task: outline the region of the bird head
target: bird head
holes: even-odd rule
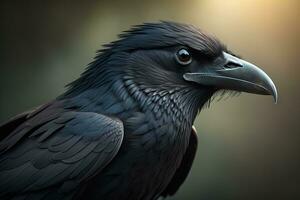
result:
[[[272,95],[277,102],[277,91],[273,82],[267,74],[258,67],[236,56],[232,53],[217,39],[205,33],[193,26],[170,22],[164,22],[156,24],[145,24],[134,28],[121,36],[122,39],[118,44],[121,50],[131,52],[126,62],[128,66],[126,70],[139,84],[154,87],[191,87],[198,89],[215,91],[224,89],[265,95]]]
[[[236,56],[232,53],[217,39],[203,32],[194,26],[170,22],[162,22],[160,23],[147,23],[142,25],[136,26],[120,35],[120,39],[107,45],[106,49],[102,50],[88,71],[83,76],[80,80],[89,80],[85,76],[89,75],[95,78],[111,76],[113,74],[120,74],[119,78],[124,79],[128,86],[134,83],[135,91],[156,90],[163,90],[168,91],[181,90],[187,93],[199,94],[200,96],[196,97],[191,94],[191,98],[202,98],[201,105],[211,97],[216,92],[222,90],[229,90],[266,95],[272,95],[277,102],[277,93],[275,85],[267,74],[255,65]]]

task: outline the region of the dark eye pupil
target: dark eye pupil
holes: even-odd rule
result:
[[[180,49],[177,53],[177,60],[178,60],[180,64],[186,65],[190,63],[191,61],[191,56],[189,52],[185,49]]]

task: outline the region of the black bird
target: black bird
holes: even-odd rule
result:
[[[18,115],[0,126],[0,199],[25,200],[67,200],[71,199],[100,200],[153,200],[170,195],[174,195],[189,173],[197,147],[197,138],[193,123],[197,114],[217,91],[226,90],[241,91],[274,96],[277,100],[276,88],[270,78],[259,68],[235,56],[219,41],[193,26],[171,22],[161,22],[139,25],[120,35],[120,39],[107,45],[96,57],[79,79],[70,84],[66,92],[54,100],[34,110]]]

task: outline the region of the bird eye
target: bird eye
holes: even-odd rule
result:
[[[190,52],[189,54],[188,50],[184,49],[180,49],[176,54],[176,60],[182,65],[187,65],[191,63],[192,62],[192,58]]]

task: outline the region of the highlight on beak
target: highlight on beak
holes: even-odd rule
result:
[[[246,61],[229,54],[223,51],[223,55],[226,62],[221,68],[211,67],[205,67],[201,68],[198,72],[192,73],[185,73],[183,77],[186,81],[190,81],[209,86],[213,86],[220,89],[226,89],[239,91],[258,94],[265,95],[272,95],[274,99],[275,103],[277,103],[278,97],[277,90],[273,82],[269,76],[262,70],[256,66]]]

